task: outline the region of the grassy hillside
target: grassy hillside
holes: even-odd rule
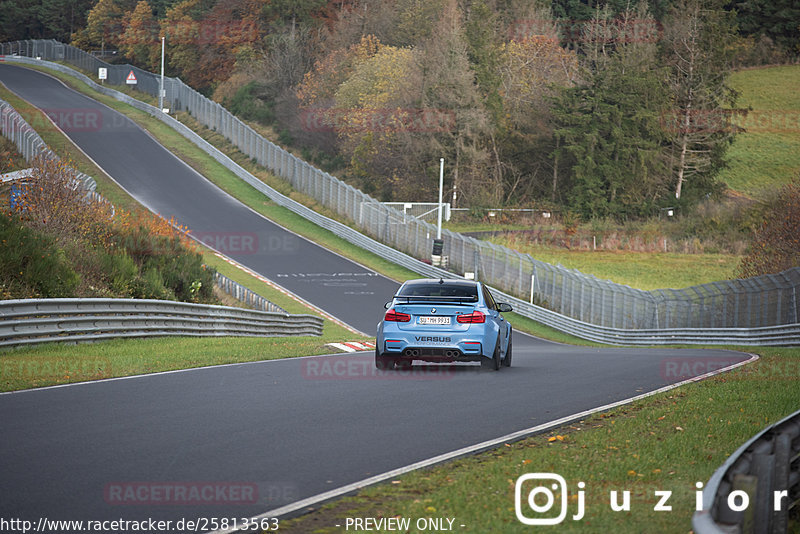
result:
[[[753,109],[748,116],[740,120],[740,124],[748,130],[738,136],[728,151],[729,167],[722,172],[720,177],[731,189],[754,198],[763,198],[765,193],[784,184],[800,172],[800,81],[800,65],[793,65],[737,71],[731,77],[731,85],[741,93],[736,107]]]

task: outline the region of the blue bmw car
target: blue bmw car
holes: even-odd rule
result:
[[[431,362],[481,362],[483,367],[499,370],[501,366],[510,366],[512,355],[512,327],[501,314],[513,310],[509,304],[496,302],[488,288],[479,281],[422,279],[405,282],[391,301],[386,303],[386,312],[377,329],[375,362],[377,368],[386,370],[408,366],[415,360]]]

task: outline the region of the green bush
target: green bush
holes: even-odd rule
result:
[[[0,213],[0,274],[7,292],[18,298],[40,297],[51,298],[72,296],[80,281],[80,277],[69,263],[63,250],[57,247],[54,240],[24,226],[20,220],[15,217]]]
[[[275,121],[274,104],[272,101],[266,101],[259,97],[264,96],[265,89],[257,82],[253,81],[240,87],[231,99],[226,99],[224,103],[231,113],[246,120],[252,120],[265,125],[270,125]]]
[[[102,254],[101,259],[101,265],[105,276],[110,286],[111,291],[120,295],[126,296],[131,294],[131,282],[138,274],[138,268],[128,254],[124,252],[110,254],[106,253]]]
[[[156,268],[151,267],[145,270],[141,275],[137,274],[130,282],[130,294],[131,298],[170,300],[175,300],[174,294],[165,287],[163,278]]]
[[[208,302],[216,300],[213,294],[214,280],[213,271],[204,267],[202,263],[202,258],[199,254],[185,250],[179,253],[157,257],[152,259],[148,266],[156,268],[163,276],[164,284],[166,288],[173,292],[177,300],[196,302]]]
[[[203,267],[201,256],[183,245],[177,236],[154,235],[141,225],[117,234],[116,242],[117,248],[126,251],[140,276],[131,277],[130,295],[136,298],[164,298],[196,302],[216,302],[213,292],[214,282],[214,271]]]

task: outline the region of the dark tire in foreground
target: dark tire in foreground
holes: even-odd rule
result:
[[[376,348],[375,359],[375,365],[377,369],[382,370],[394,370],[397,360],[395,357],[383,355],[379,353]]]
[[[508,345],[505,357],[502,360],[502,366],[506,367],[510,367],[511,366],[512,358],[512,339],[509,339]]]
[[[482,357],[481,364],[482,368],[497,371],[500,369],[501,363],[500,351],[499,338],[492,357]]]

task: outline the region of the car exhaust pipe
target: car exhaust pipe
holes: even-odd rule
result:
[[[455,350],[448,350],[447,352],[446,350],[445,356],[448,358],[456,358],[459,356],[459,352]]]
[[[417,349],[406,349],[403,354],[407,357],[415,358],[419,356],[419,350]]]

